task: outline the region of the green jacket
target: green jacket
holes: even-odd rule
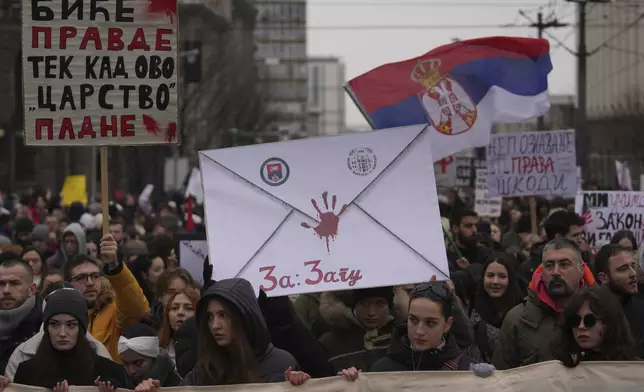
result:
[[[556,330],[556,324],[559,314],[538,298],[537,294],[530,290],[526,298],[519,304],[509,311],[504,320],[500,331],[500,335],[496,345],[492,361],[493,365],[499,370],[509,369],[554,359],[550,344],[551,339]]]

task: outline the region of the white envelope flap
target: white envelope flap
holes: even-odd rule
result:
[[[449,272],[434,179],[433,164],[430,149],[430,132],[436,132],[432,128],[421,133],[401,156],[394,162],[355,200],[354,205],[365,213],[372,222],[380,224],[392,236],[398,239],[429,263],[437,270],[442,272],[445,276],[437,276],[438,279],[449,279]],[[429,275],[420,280],[430,280]]]
[[[250,261],[270,239],[292,211],[291,207],[267,194],[255,186],[242,179],[201,153],[199,155],[205,201],[206,228],[210,261],[213,266],[213,279],[218,280],[236,276],[240,269]]]
[[[356,134],[308,139],[235,148],[201,151],[201,155],[208,158],[245,181],[288,205],[317,222],[320,214],[333,209],[340,215],[344,206],[348,206],[362,192],[398,157],[425,127],[425,125],[411,126],[374,131],[366,143],[363,132]]]

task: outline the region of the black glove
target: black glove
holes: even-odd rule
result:
[[[204,291],[211,285],[216,282],[212,279],[213,267],[209,262],[209,256],[205,256],[207,257],[204,259],[203,268],[203,275],[202,273],[203,280],[203,286],[202,290]]]

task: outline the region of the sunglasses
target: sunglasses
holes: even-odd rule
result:
[[[586,314],[585,316],[581,317],[578,315],[571,316],[569,320],[571,325],[575,328],[579,328],[581,321],[583,321],[584,327],[587,328],[591,328],[595,326],[600,319],[594,315],[592,314]]]
[[[416,285],[412,291],[411,296],[414,297],[437,297],[442,300],[450,301],[452,297],[451,291],[445,282],[432,281],[434,282],[427,282]]]

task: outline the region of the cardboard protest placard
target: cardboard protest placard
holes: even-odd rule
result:
[[[495,371],[493,375],[487,378],[478,377],[471,371],[442,371],[374,373],[362,372],[356,381],[350,382],[339,376],[307,380],[303,385],[293,386],[287,382],[264,384],[259,383],[221,386],[215,387],[185,387],[167,388],[172,391],[183,392],[220,392],[291,392],[295,391],[310,392],[381,392],[404,391],[458,392],[600,392],[608,391],[623,392],[640,392],[644,381],[644,362],[583,362],[574,368],[566,368],[556,360],[503,371]],[[43,388],[11,384],[5,388],[5,392],[42,392]],[[69,386],[69,392],[97,392],[99,387],[83,387]]]
[[[574,196],[577,191],[577,182],[575,136],[574,130],[552,131],[493,134],[487,149],[488,191],[490,196]]]
[[[166,143],[178,143],[177,52],[177,28],[176,3],[159,0],[74,0],[66,1],[22,0],[23,19],[22,36],[25,127],[25,144],[54,146],[119,145],[140,145]]]
[[[216,150],[201,151],[199,155],[205,199],[208,243],[216,280],[239,276],[250,281],[256,289],[262,288],[270,296],[415,283],[430,280],[433,275],[440,279],[447,279],[449,275],[433,172],[426,170],[433,166],[426,126],[422,125],[344,135]]]
[[[184,268],[190,272],[193,278],[203,285],[203,263],[208,254],[208,243],[205,234],[179,234],[177,238],[178,245],[176,249],[178,249],[178,259],[182,268]]]
[[[580,193],[576,198],[575,207],[576,212],[581,215],[585,222],[585,230],[582,235],[587,243],[594,248],[609,242],[614,234],[620,230],[632,230],[638,244],[642,244],[644,240],[644,192],[630,191],[589,191]]]
[[[502,197],[495,197],[489,196],[487,182],[487,169],[477,169],[476,174],[475,203],[474,210],[479,216],[486,217],[498,217],[501,215],[502,205]]]
[[[444,158],[434,163],[434,171],[437,188],[467,187],[471,187],[472,169],[472,165],[476,169],[486,168],[486,162],[482,159],[478,159],[473,156],[474,152],[470,149]]]

